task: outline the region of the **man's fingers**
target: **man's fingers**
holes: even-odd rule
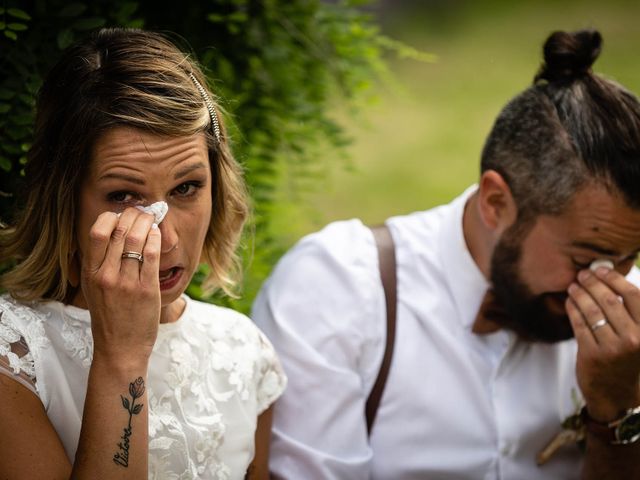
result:
[[[568,289],[569,296],[578,310],[591,333],[595,338],[598,343],[614,341],[617,337],[614,325],[609,320],[604,312],[592,296],[581,286],[574,283]]]
[[[615,270],[600,268],[595,272],[595,276],[607,285],[613,291],[623,299],[624,306],[629,313],[631,318],[636,324],[640,323],[640,289],[628,281],[625,277]]]
[[[578,343],[579,348],[593,349],[597,347],[597,342],[592,333],[590,328],[579,309],[571,297],[568,297],[565,303],[565,307],[573,329],[575,338]]]

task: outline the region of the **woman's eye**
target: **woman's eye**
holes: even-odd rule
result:
[[[198,189],[202,186],[201,182],[186,182],[179,185],[173,191],[180,196],[190,196],[196,193]]]
[[[113,192],[108,195],[108,201],[116,203],[134,203],[138,199],[137,195],[132,192],[122,191],[116,191],[118,192]]]

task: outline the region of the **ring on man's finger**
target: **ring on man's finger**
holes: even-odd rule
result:
[[[135,259],[141,263],[143,262],[143,257],[142,253],[135,252],[131,251],[126,251],[122,253],[122,258],[125,259]]]
[[[593,333],[594,332],[600,328],[608,324],[608,321],[604,318],[603,318],[590,325],[590,327]]]

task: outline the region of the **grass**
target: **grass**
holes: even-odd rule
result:
[[[404,10],[389,0],[383,14],[385,32],[420,49],[438,55],[436,64],[391,60],[390,66],[400,87],[381,86],[378,103],[354,119],[336,111],[354,140],[348,150],[349,162],[340,161],[336,152],[328,152],[325,165],[325,177],[317,179],[313,187],[301,192],[285,183],[281,185],[275,233],[288,244],[334,220],[358,217],[371,224],[379,223],[389,216],[425,209],[450,200],[477,179],[480,150],[495,117],[506,102],[529,85],[541,61],[542,43],[551,31],[591,27],[599,29],[604,39],[604,48],[595,70],[619,81],[633,91],[640,93],[640,71],[638,67],[640,40],[640,3],[624,1],[570,1],[414,2],[431,6]]]

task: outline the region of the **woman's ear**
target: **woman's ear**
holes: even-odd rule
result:
[[[494,170],[488,170],[482,173],[479,184],[478,197],[480,216],[487,229],[501,234],[517,220],[517,206],[513,197],[509,186],[501,174]]]

